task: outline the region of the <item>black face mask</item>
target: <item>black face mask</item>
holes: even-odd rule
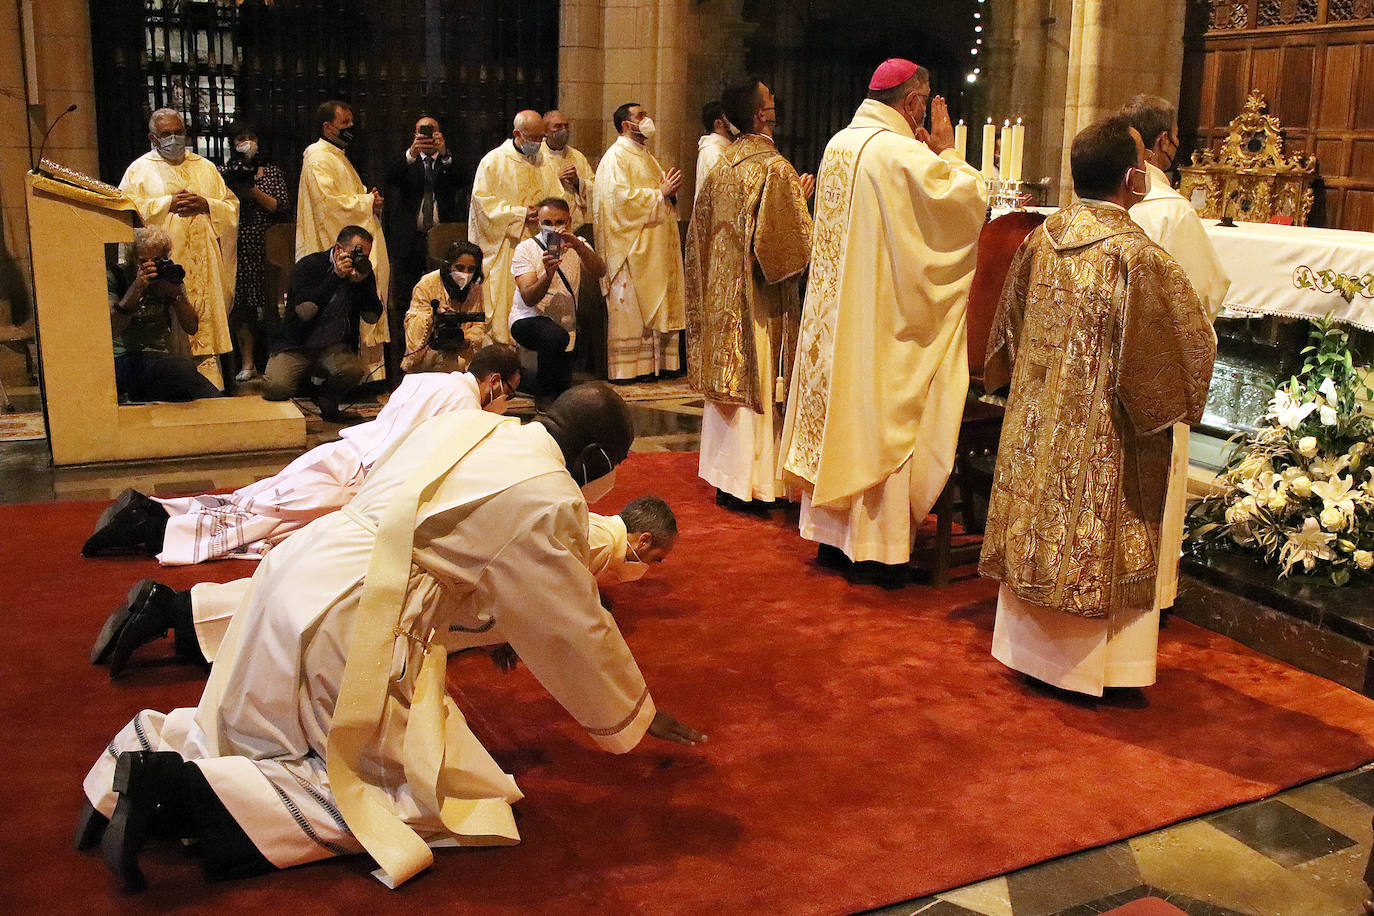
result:
[[[338,142],[345,148],[349,146],[354,142],[356,135],[355,128],[350,127],[338,130],[337,136]]]

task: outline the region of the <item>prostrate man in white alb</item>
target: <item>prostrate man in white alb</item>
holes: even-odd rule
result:
[[[211,875],[245,875],[365,851],[379,864],[388,887],[398,886],[433,863],[432,845],[507,845],[520,841],[511,807],[523,794],[486,751],[445,689],[446,647],[434,634],[494,621],[530,672],[606,751],[626,753],[648,734],[687,745],[706,738],[658,709],[588,570],[586,491],[597,491],[629,451],[634,435],[628,408],[609,386],[592,383],[571,390],[528,426],[481,411],[454,412],[423,423],[382,459],[347,509],[324,517],[268,554],[228,632],[198,708],[140,713],[103,749],[83,784],[89,805],[78,831],[78,848],[101,840],[105,862],[128,889],[144,887],[137,854],[154,828],[163,836],[197,839],[200,858]]]
[[[699,475],[717,489],[717,501],[727,506],[756,500],[766,504],[790,495],[777,470],[786,383],[796,346],[801,310],[799,287],[811,253],[812,222],[806,201],[815,187],[812,175],[799,176],[773,144],[776,103],[767,86],[754,79],[725,90],[725,111],[742,132],[701,187],[689,229],[686,256],[689,382],[706,397],[702,422]]]
[[[377,294],[385,309],[389,296],[391,270],[387,247],[380,220],[383,204],[382,193],[375,188],[368,189],[346,155],[355,133],[355,113],[348,103],[330,99],[316,110],[314,128],[319,130],[319,139],[304,149],[297,199],[295,254],[297,260],[333,245],[337,235],[345,226],[356,225],[366,229],[374,239],[370,257],[372,272],[376,279]],[[379,364],[379,345],[390,340],[388,322],[385,312],[377,322],[360,322],[360,345],[367,350],[369,363]]]
[[[583,153],[569,143],[570,123],[560,110],[554,109],[545,113],[544,153],[550,166],[558,177],[563,189],[561,194],[569,204],[573,231],[592,222],[592,211],[595,171]]]
[[[148,137],[153,149],[130,164],[120,182],[120,188],[133,202],[144,225],[164,230],[179,263],[187,269],[183,288],[199,322],[190,339],[191,354],[202,374],[219,388],[224,388],[217,355],[233,351],[228,322],[228,303],[232,301],[237,269],[236,241],[240,202],[225,184],[215,164],[186,149],[187,139],[184,121],[176,111],[166,108],[155,111],[150,119]]]
[[[509,314],[516,287],[510,270],[515,247],[537,231],[538,203],[544,198],[562,196],[562,184],[542,151],[545,134],[544,119],[536,111],[526,110],[515,115],[512,137],[483,156],[475,172],[468,221],[468,236],[483,252],[484,295],[492,338],[500,343],[510,343]]]
[[[129,488],[106,509],[83,549],[83,556],[129,553],[155,554],[162,565],[185,565],[232,557],[260,558],[271,545],[310,522],[345,505],[361,485],[372,465],[392,445],[422,421],[450,411],[484,409],[502,414],[519,381],[519,355],[509,346],[492,346],[479,351],[466,372],[408,374],[374,420],[341,430],[341,439],[322,444],[300,456],[280,472],[227,495],[210,494],[155,500]]]
[[[817,181],[812,260],[782,440],[782,468],[802,488],[801,535],[819,543],[818,562],[847,570],[851,581],[896,588],[910,580],[909,561],[916,534],[951,472],[968,384],[965,312],[987,200],[986,181],[954,149],[953,130],[943,98],[932,99],[930,133],[921,127],[930,90],[928,73],[909,61],[894,59],[880,65],[851,124],[834,136],[827,147]]]
[[[1223,308],[1230,282],[1194,207],[1172,187],[1166,174],[1178,151],[1177,108],[1161,98],[1141,93],[1121,110],[1141,137],[1145,147],[1145,167],[1150,181],[1145,197],[1130,209],[1131,218],[1184,268],[1210,323]],[[1177,595],[1178,565],[1184,531],[1189,461],[1189,426],[1180,422],[1173,431],[1168,495],[1161,527],[1161,560],[1157,581],[1157,598],[1160,609],[1171,607]]]
[[[615,110],[612,121],[620,136],[602,157],[597,169],[595,192],[596,244],[608,268],[602,283],[608,314],[608,379],[626,381],[680,369],[679,341],[684,322],[684,281],[676,206],[682,178],[678,168],[665,171],[645,146],[657,131],[653,120],[638,103],[626,103]]]
[[[730,121],[726,114],[722,99],[713,99],[703,106],[701,117],[704,134],[699,138],[695,177],[694,202],[699,198],[706,179],[713,167],[718,163],[733,140]],[[747,130],[747,126],[739,129]]]
[[[215,660],[232,619],[251,589],[251,578],[247,577],[225,583],[203,582],[181,592],[151,579],[140,580],[129,591],[125,602],[110,615],[92,650],[92,664],[108,664],[111,680],[119,678],[134,651],[172,632],[174,659],[187,664],[208,667]],[[600,589],[642,578],[653,564],[661,563],[673,549],[678,539],[676,519],[667,503],[655,496],[644,496],[628,502],[618,515],[603,516],[588,512],[588,566]],[[487,618],[477,628],[453,627],[440,637],[450,652],[506,643],[504,635]],[[611,602],[603,595],[602,602],[609,610]]]

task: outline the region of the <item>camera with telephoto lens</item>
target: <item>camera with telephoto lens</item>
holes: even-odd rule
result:
[[[232,189],[239,190],[251,188],[256,178],[256,166],[249,160],[241,154],[235,152],[225,164],[223,176],[225,183]]]
[[[350,263],[352,268],[358,275],[364,276],[372,272],[372,265],[366,253],[361,245],[356,245],[349,253]]]
[[[153,263],[157,273],[157,279],[166,280],[174,284],[181,285],[184,281],[186,272],[184,267],[175,263],[170,257],[163,256],[154,259]]]

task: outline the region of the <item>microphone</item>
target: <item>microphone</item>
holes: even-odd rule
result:
[[[58,123],[68,114],[76,110],[78,106],[74,103],[67,107],[64,111],[55,118],[46,131],[40,146],[37,160],[32,168],[32,172],[47,177],[52,177],[42,167],[43,153],[49,136]]]

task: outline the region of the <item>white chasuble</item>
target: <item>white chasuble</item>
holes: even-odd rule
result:
[[[377,281],[377,293],[385,307],[389,298],[389,257],[380,222],[373,210],[373,197],[343,150],[323,138],[304,149],[298,193],[295,251],[296,259],[330,248],[335,244],[338,233],[346,226],[357,225],[367,230],[373,237],[373,246],[370,258]],[[386,311],[374,325],[360,320],[361,346],[371,347],[390,340]]]
[[[1183,267],[1210,321],[1214,321],[1224,305],[1230,282],[1197,213],[1188,200],[1171,187],[1166,174],[1148,162],[1149,187],[1146,197],[1129,210],[1132,219]],[[1178,567],[1185,524],[1188,475],[1189,426],[1177,423],[1173,430],[1169,481],[1164,514],[1161,524],[1160,566],[1157,581],[1157,606],[1162,608],[1172,607],[1177,593]]]
[[[482,157],[474,176],[468,220],[468,238],[483,250],[484,297],[491,336],[498,343],[510,343],[509,314],[516,289],[511,267],[514,248],[521,241],[531,236],[527,219],[528,208],[548,197],[567,197],[550,161],[541,153],[532,159],[521,154],[509,139]]]
[[[144,225],[164,230],[172,240],[171,259],[187,269],[185,284],[187,296],[200,322],[196,333],[190,337],[191,352],[196,358],[233,351],[227,320],[228,306],[232,300],[237,268],[236,251],[239,199],[229,191],[216,167],[203,157],[188,151],[181,163],[173,165],[152,150],[131,163],[118,186],[133,202]],[[172,214],[170,206],[175,193],[187,190],[206,198],[210,212],[187,217]]]
[[[782,437],[782,470],[804,490],[804,504],[852,518],[851,508],[899,472],[909,504],[889,509],[920,522],[935,502],[951,470],[968,382],[965,309],[976,258],[976,245],[986,213],[987,189],[982,175],[949,149],[938,156],[914,137],[902,115],[876,100],[865,100],[850,125],[829,141],[818,177],[811,267]],[[905,563],[911,543],[887,543],[881,556],[850,557]]]
[[[555,178],[568,166],[574,166],[578,179],[577,187],[559,178],[562,189],[560,195],[568,201],[571,211],[571,226],[573,230],[592,222],[592,206],[595,182],[595,172],[584,153],[570,145],[560,150],[552,150],[545,144],[542,148],[542,155],[546,157]]]
[[[656,712],[632,655],[599,598],[587,562],[587,512],[555,442],[544,429],[474,411],[451,414],[423,424],[382,459],[347,510],[323,517],[268,554],[230,626],[198,708],[166,715],[143,713],[111,743],[114,752],[148,746],[178,751],[198,765],[216,795],[266,858],[280,868],[363,848],[383,866],[386,884],[399,885],[433,860],[426,844],[506,845],[519,840],[510,807],[522,794],[472,734],[444,687],[444,631],[492,619],[530,671],[602,748],[622,754],[636,746]],[[113,810],[113,755],[105,752],[83,784],[91,803],[107,814]]]

